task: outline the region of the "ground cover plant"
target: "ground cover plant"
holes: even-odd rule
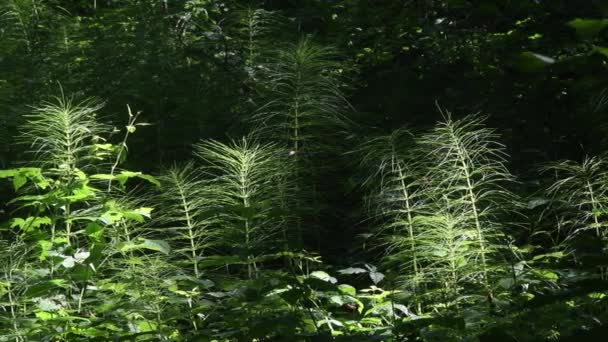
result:
[[[608,165],[606,139],[607,8],[602,2],[454,1],[363,1],[101,0],[97,1],[1,0],[0,13],[0,341],[601,341],[608,318]]]

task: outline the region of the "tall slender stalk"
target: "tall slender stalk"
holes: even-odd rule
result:
[[[343,114],[348,105],[341,91],[340,75],[341,69],[333,57],[334,53],[332,49],[319,46],[307,38],[303,38],[298,43],[277,49],[275,56],[269,59],[263,70],[264,87],[260,91],[258,102],[260,106],[251,117],[256,135],[262,138],[271,139],[288,150],[294,165],[292,177],[295,181],[295,207],[297,212],[301,213],[314,206],[313,195],[310,190],[316,188],[312,182],[314,178],[313,170],[314,158],[319,152],[331,150],[331,145],[327,140],[343,128],[346,120]],[[294,226],[301,242],[304,234],[302,219],[298,219]]]
[[[608,236],[606,228],[605,210],[608,205],[608,164],[603,157],[586,157],[582,162],[568,161],[563,161],[550,164],[543,168],[543,171],[549,171],[555,173],[557,180],[547,188],[548,195],[555,199],[557,212],[558,216],[565,218],[567,222],[564,240],[569,240],[588,230],[594,231],[597,237],[604,239]]]
[[[252,143],[245,138],[228,145],[212,140],[202,142],[196,146],[196,155],[207,163],[206,173],[212,177],[208,190],[208,196],[214,200],[213,205],[219,213],[217,234],[218,244],[235,249],[246,259],[248,277],[252,278],[257,275],[257,267],[256,256],[272,251],[281,240],[280,236],[284,230],[285,216],[276,213],[276,208],[280,208],[284,199],[277,195],[284,193],[277,188],[285,186],[285,174],[289,174],[289,164],[283,163],[285,152],[275,145]]]
[[[202,274],[199,265],[199,260],[204,252],[212,243],[213,235],[210,226],[214,221],[205,213],[212,205],[212,201],[205,192],[208,186],[208,182],[204,180],[201,173],[194,164],[190,163],[181,166],[174,166],[164,171],[160,179],[164,185],[161,193],[157,199],[157,205],[164,207],[154,220],[164,230],[169,230],[172,234],[170,240],[174,242],[176,247],[175,251],[187,258],[192,267],[193,274],[198,277]]]
[[[443,121],[437,124],[433,130],[421,137],[420,142],[429,155],[427,176],[437,194],[444,194],[439,206],[451,214],[459,217],[459,224],[471,224],[474,228],[473,236],[463,236],[464,240],[474,237],[474,266],[481,282],[490,300],[492,296],[491,273],[497,260],[496,245],[501,235],[500,226],[496,219],[499,214],[514,208],[515,202],[511,193],[504,187],[514,179],[505,167],[506,157],[503,146],[496,141],[498,137],[493,130],[484,127],[482,117],[474,115],[460,120],[454,120],[449,112],[445,112]]]
[[[406,286],[413,292],[418,313],[422,313],[422,305],[419,298],[422,293],[421,288],[424,278],[424,272],[420,257],[420,250],[418,244],[420,228],[417,222],[418,216],[424,214],[424,201],[422,195],[423,190],[419,181],[420,173],[416,159],[416,149],[413,137],[407,130],[400,129],[387,136],[383,136],[372,139],[362,145],[360,149],[363,154],[361,164],[367,170],[371,169],[371,174],[363,184],[369,190],[368,201],[371,207],[372,217],[380,222],[376,233],[384,243],[380,245],[384,250],[386,262],[389,267],[394,260],[401,266],[408,268],[408,276],[402,277]]]

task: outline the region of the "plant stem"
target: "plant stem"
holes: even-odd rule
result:
[[[422,311],[421,304],[417,297],[418,293],[418,282],[420,278],[420,274],[418,266],[417,254],[417,248],[414,236],[414,231],[412,213],[412,209],[410,203],[410,196],[407,185],[406,185],[403,172],[401,165],[393,160],[393,164],[396,164],[400,182],[400,186],[403,196],[407,214],[407,226],[408,234],[410,242],[410,246],[412,253],[412,259],[415,281],[414,279],[413,288],[414,296],[416,297],[416,301],[417,313],[421,314]]]
[[[185,192],[181,183],[177,179],[175,183],[179,192],[182,205],[186,219],[186,223],[188,231],[188,236],[190,244],[190,250],[193,263],[194,273],[197,278],[199,277],[199,273],[196,246],[193,233],[194,227],[190,211],[186,197]]]

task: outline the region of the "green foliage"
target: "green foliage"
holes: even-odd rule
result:
[[[284,189],[290,173],[288,165],[283,163],[285,152],[273,144],[260,144],[243,139],[228,145],[212,140],[202,142],[196,146],[196,155],[207,163],[207,173],[213,176],[203,196],[211,200],[211,206],[215,208],[217,217],[220,222],[219,230],[216,234],[219,244],[248,260],[248,276],[252,277],[256,271],[257,266],[254,260],[259,254],[272,252],[276,247],[287,243],[287,225],[280,212],[285,193]]]
[[[333,58],[334,52],[329,48],[319,46],[306,37],[296,43],[279,50],[276,57],[266,67],[264,78],[266,88],[265,101],[252,117],[257,132],[264,136],[270,136],[291,149],[297,158],[306,158],[307,153],[313,153],[321,141],[318,131],[329,128],[336,129],[343,127],[345,120],[343,116],[346,104],[339,80],[341,71],[340,64],[335,62]]]
[[[45,102],[34,108],[33,113],[26,116],[27,122],[22,128],[23,134],[22,138],[24,143],[29,145],[30,152],[34,154],[37,162],[44,167],[71,174],[77,168],[86,169],[93,163],[104,159],[107,154],[107,147],[102,137],[107,131],[107,127],[96,120],[96,114],[104,104],[92,99],[87,99],[81,102],[77,102],[72,98],[63,95],[50,102]]]
[[[480,341],[602,340],[608,319],[606,249],[606,124],[606,5],[601,1],[326,1],[146,0],[130,1],[3,0],[0,9],[0,341]],[[463,113],[491,113],[487,120],[477,114],[461,117],[445,112],[439,124],[431,110],[434,101]],[[61,96],[45,98],[60,83]],[[538,163],[545,165],[541,174],[530,168]],[[91,93],[107,100],[80,99]],[[226,142],[225,136],[248,137]],[[370,131],[392,132],[373,137]],[[63,89],[78,93],[64,96]]]
[[[414,298],[420,298],[426,273],[422,265],[421,236],[423,232],[421,223],[428,208],[428,198],[424,198],[426,190],[421,181],[424,171],[420,169],[420,162],[416,159],[418,152],[414,146],[414,140],[412,134],[405,130],[396,130],[390,135],[371,139],[362,146],[362,166],[374,170],[364,184],[371,189],[369,199],[372,217],[379,221],[377,234],[382,242],[377,246],[385,251],[386,267],[397,267],[404,272],[399,281],[412,291]],[[421,311],[420,299],[414,299],[417,304],[417,312]]]
[[[549,195],[553,198],[555,209],[563,213],[561,218],[563,223],[560,240],[569,240],[580,234],[590,230],[599,238],[605,239],[606,235],[604,219],[606,212],[606,182],[607,172],[606,163],[602,157],[586,158],[580,163],[569,161],[564,161],[547,165],[543,171],[554,173],[557,179],[547,190]]]
[[[481,118],[473,116],[460,120],[453,120],[449,112],[443,120],[431,132],[422,137],[421,144],[425,147],[432,163],[427,176],[432,183],[435,198],[439,205],[450,217],[446,226],[451,227],[456,217],[457,225],[465,225],[459,235],[450,237],[455,243],[457,239],[468,240],[465,254],[461,256],[465,262],[474,260],[473,268],[476,275],[470,277],[479,279],[488,292],[488,296],[492,296],[490,279],[493,266],[491,260],[498,257],[500,246],[499,241],[504,238],[498,218],[501,212],[514,209],[514,198],[506,187],[513,178],[505,167],[504,147],[496,141],[496,135],[493,130],[483,127]],[[462,250],[456,246],[454,251]]]
[[[213,217],[209,212],[213,210],[213,200],[208,192],[211,183],[203,179],[201,173],[194,164],[189,163],[181,167],[175,166],[166,170],[160,180],[164,185],[155,203],[165,209],[155,219],[162,230],[171,230],[173,235],[171,239],[173,245],[180,247],[174,252],[180,254],[192,264],[194,276],[198,278],[200,274],[199,263],[203,257],[203,253],[213,245],[214,233],[210,227],[215,221]]]

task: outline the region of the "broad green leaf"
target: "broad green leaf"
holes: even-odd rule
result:
[[[39,319],[43,321],[45,321],[53,319],[57,315],[50,312],[40,311],[39,311],[35,313],[35,316]]]
[[[339,291],[343,294],[349,295],[352,296],[356,296],[356,291],[355,287],[352,286],[347,284],[340,284],[338,287]]]
[[[310,274],[310,277],[322,280],[323,281],[333,284],[337,283],[337,279],[331,276],[325,272],[321,271],[315,271]]]
[[[498,281],[498,285],[504,289],[507,290],[512,288],[515,283],[513,278],[503,278]]]
[[[369,273],[370,278],[376,285],[381,282],[384,278],[385,277],[384,274],[376,271],[374,271]]]
[[[144,239],[142,246],[147,249],[154,250],[168,255],[170,252],[170,246],[166,241],[160,240],[156,240]]]
[[[3,178],[7,178],[14,177],[17,172],[17,169],[10,169],[6,170],[0,170],[0,179]]]
[[[28,180],[32,181],[37,187],[44,189],[50,185],[50,181],[43,176],[40,168],[15,168],[17,169],[0,170],[0,178],[13,178],[13,186],[15,190],[19,190],[22,186],[26,184]]]
[[[132,241],[128,242],[124,242],[117,245],[117,247],[119,250],[124,252],[127,251],[143,249],[151,250],[160,252],[168,255],[170,252],[170,248],[169,244],[165,241],[161,240],[154,240],[142,238],[139,238],[136,242]]]
[[[586,39],[593,38],[599,34],[603,30],[608,26],[608,19],[584,19],[578,18],[568,22],[567,25],[575,29],[578,36]]]
[[[16,174],[13,178],[13,185],[15,190],[19,190],[27,181],[27,178],[22,174]]]
[[[63,260],[61,264],[64,268],[73,268],[75,265],[75,260],[74,258],[70,256],[66,256]]]
[[[142,207],[134,210],[130,210],[124,211],[121,212],[124,217],[128,219],[133,220],[140,223],[142,223],[146,220],[143,218],[150,218],[150,213],[152,212],[153,208],[146,207]]]
[[[550,258],[559,259],[569,255],[563,252],[559,251],[558,252],[554,252],[550,253],[542,254],[534,256],[532,260],[534,260],[534,261],[543,259],[548,258]]]
[[[535,272],[538,275],[547,280],[555,281],[559,279],[559,275],[551,271],[544,269],[536,269]]]
[[[127,181],[132,178],[139,178],[147,181],[159,187],[161,186],[160,182],[153,176],[144,174],[140,172],[126,171],[121,171],[118,175],[102,174],[96,174],[89,177],[93,179],[112,180],[117,180],[121,187],[124,187]]]
[[[99,241],[101,238],[103,234],[103,230],[104,230],[103,226],[97,223],[93,222],[91,222],[86,226],[85,231],[86,235],[93,239],[94,240]]]
[[[10,223],[10,227],[13,228],[17,227],[27,232],[38,228],[43,225],[50,225],[53,223],[49,217],[29,217],[25,219],[20,218],[16,218],[12,219]]]

